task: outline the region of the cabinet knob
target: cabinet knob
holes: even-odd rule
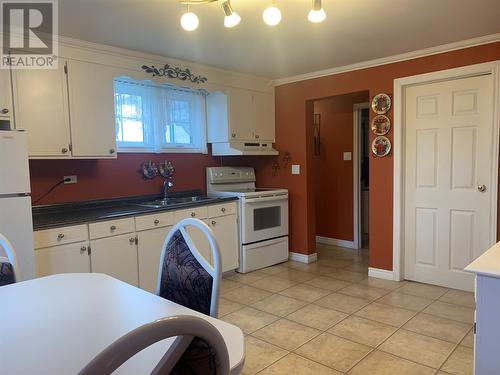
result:
[[[136,239],[135,238],[135,237],[129,239],[130,244],[134,244]]]
[[[80,250],[82,253],[87,251],[87,247],[86,246],[82,246]]]
[[[236,137],[236,133],[232,133],[231,135],[233,139],[234,138]]]
[[[9,109],[5,108],[3,108],[0,112],[3,114],[8,114],[9,113]]]
[[[191,214],[191,217],[195,217],[196,215],[195,211],[194,213],[193,211]]]
[[[222,213],[226,212],[226,208],[222,207],[221,210],[221,212],[224,212]]]
[[[61,234],[58,234],[57,238],[58,240],[62,240],[65,236],[63,233],[59,233]]]
[[[260,136],[256,134],[255,137],[257,139],[261,138],[260,137]]]
[[[157,219],[155,219],[154,222],[155,225],[157,225],[161,222]]]
[[[62,148],[61,152],[64,154],[68,152],[68,148]]]
[[[214,225],[216,224],[216,221],[212,220],[214,221],[211,221],[211,224]]]
[[[111,154],[114,154],[115,152],[115,148],[114,150],[113,148],[109,150],[110,155]]]
[[[117,229],[115,225],[112,225],[110,228],[111,231],[115,231]]]

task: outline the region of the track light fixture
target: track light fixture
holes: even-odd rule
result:
[[[326,14],[322,7],[322,1],[320,0],[313,0],[313,5],[308,15],[308,20],[314,23],[318,23],[324,21],[326,17]]]
[[[232,8],[229,0],[222,2],[222,8],[224,12],[225,15],[224,20],[224,25],[226,28],[230,28],[235,26],[239,24],[241,20],[241,18]]]
[[[183,5],[187,5],[187,11],[182,16],[180,22],[182,27],[187,31],[193,31],[197,29],[199,25],[199,20],[197,15],[189,10],[189,6],[199,5],[213,3],[219,1],[219,0],[180,0],[179,3]],[[222,0],[222,9],[224,13],[224,26],[227,28],[231,28],[237,26],[241,21],[241,17],[233,9],[231,5],[231,0]],[[262,14],[262,17],[265,23],[270,26],[276,26],[281,22],[282,16],[280,9],[275,4],[275,0],[272,0],[271,5],[264,10]],[[312,0],[312,7],[307,17],[310,22],[317,23],[324,21],[326,18],[326,14],[322,6],[322,0]]]

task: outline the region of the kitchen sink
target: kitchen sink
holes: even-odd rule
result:
[[[145,207],[156,208],[160,208],[167,207],[172,205],[176,205],[207,200],[212,198],[201,196],[193,196],[191,197],[186,197],[168,198],[165,200],[158,200],[147,202],[137,204]]]

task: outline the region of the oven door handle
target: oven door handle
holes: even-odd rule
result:
[[[288,200],[288,195],[283,195],[281,196],[273,196],[265,197],[247,198],[243,198],[243,202],[246,203],[253,204],[257,203],[273,201],[277,201]]]

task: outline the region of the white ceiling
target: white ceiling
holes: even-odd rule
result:
[[[200,19],[200,26],[196,31],[189,33],[180,28],[179,19],[185,8],[175,0],[59,0],[59,34],[74,38],[152,53],[276,79],[365,61],[500,32],[500,11],[499,0],[323,0],[323,6],[328,15],[324,23],[318,24],[309,23],[306,18],[312,0],[276,0],[277,6],[281,9],[283,17],[281,24],[275,27],[270,27],[264,24],[261,17],[262,12],[272,0],[232,0],[233,9],[241,15],[242,21],[236,28],[226,29],[223,25],[223,14],[219,3],[192,7]]]

